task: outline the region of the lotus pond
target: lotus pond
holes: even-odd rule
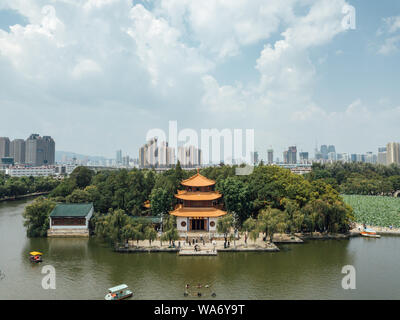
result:
[[[391,197],[375,196],[353,195],[343,195],[344,201],[354,209],[354,215],[356,219],[356,222],[374,226],[388,227],[392,226],[396,228],[400,228],[400,198]]]

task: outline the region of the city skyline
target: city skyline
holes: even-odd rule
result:
[[[116,150],[121,149],[135,157],[149,130],[153,128],[167,129],[169,120],[177,120],[179,128],[255,129],[255,150],[264,158],[267,146],[272,145],[279,156],[287,146],[296,146],[299,151],[311,151],[322,142],[336,145],[341,151],[359,153],[376,150],[390,141],[399,141],[400,93],[397,87],[399,66],[400,5],[397,1],[375,2],[334,0],[290,1],[284,4],[280,1],[269,1],[269,10],[264,10],[264,1],[236,4],[214,0],[215,5],[203,6],[196,2],[153,1],[89,1],[85,2],[40,0],[36,2],[4,0],[0,6],[0,62],[2,86],[0,91],[2,122],[0,136],[24,137],[33,132],[48,132],[57,142],[57,149],[113,158]],[[355,8],[355,27],[343,27],[343,8]]]
[[[38,134],[32,133],[26,140],[18,138],[12,139],[8,137],[0,137],[0,165],[3,159],[12,159],[13,163],[21,165],[39,166],[46,165],[55,165],[55,142],[51,136],[41,136]]]
[[[329,160],[338,161],[342,160],[349,161],[360,161],[369,155],[373,156],[373,159],[366,162],[386,164],[386,153],[389,145],[394,145],[395,151],[392,151],[394,162],[399,162],[397,154],[399,153],[398,146],[399,142],[387,142],[385,145],[373,151],[356,152],[352,151],[348,152],[336,151],[336,146],[323,144],[314,148],[313,152],[306,150],[300,150],[295,146],[283,147],[282,159],[272,146],[259,150],[255,150],[250,157],[258,159],[252,162],[257,163],[262,160],[266,163],[278,162],[285,163],[307,163],[308,161],[323,160]],[[196,165],[200,163],[205,164],[201,159],[201,149],[197,149],[194,145],[184,147],[183,143],[179,145],[177,149],[168,147],[168,142],[158,142],[158,146],[155,144],[153,148],[156,153],[161,150],[160,155],[165,157],[160,164],[169,166],[179,160],[183,165],[187,165],[191,164]],[[49,163],[63,163],[70,162],[77,155],[82,158],[98,158],[95,162],[100,160],[115,160],[115,165],[129,165],[131,160],[143,167],[150,167],[150,165],[144,165],[144,160],[140,154],[143,146],[139,148],[138,157],[132,156],[121,149],[116,149],[114,157],[107,158],[103,156],[89,155],[84,155],[69,151],[54,150],[53,160]],[[7,156],[12,158],[14,154],[14,162],[18,164],[33,164],[32,161],[25,161],[26,145],[27,141],[36,137],[42,138],[37,134],[31,134],[26,140],[17,138],[0,137],[0,159],[5,156],[5,150],[9,150]],[[67,153],[71,155],[60,161],[55,161],[56,152],[64,154],[63,159]],[[157,142],[157,138],[151,138],[144,146],[153,144]],[[195,150],[199,151],[199,156],[192,157]],[[154,163],[159,161],[159,155],[156,160],[146,161]],[[51,136],[43,136],[43,138],[48,139],[52,140]],[[342,159],[345,155],[350,159]],[[187,152],[193,154],[184,156]],[[20,150],[13,153],[18,147]],[[358,160],[351,159],[356,156]],[[384,158],[380,159],[383,154]],[[185,159],[186,156],[190,157]],[[15,154],[18,154],[16,158]]]

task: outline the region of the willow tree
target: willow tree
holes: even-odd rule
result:
[[[269,237],[271,243],[273,239],[273,235],[277,232],[284,232],[287,226],[287,220],[285,212],[278,209],[268,208],[261,210],[261,211],[258,217],[258,227],[261,232],[265,233],[266,237]]]
[[[255,242],[256,241],[259,235],[259,233],[257,229],[257,220],[253,218],[249,217],[251,218],[246,219],[242,226],[242,232],[244,232],[249,235],[252,240],[253,238]],[[251,236],[252,233],[256,234],[258,236]],[[246,238],[245,243],[247,246],[247,240]]]
[[[218,233],[220,233],[224,234],[225,240],[227,239],[229,234],[231,233],[232,229],[234,226],[235,225],[233,216],[230,214],[228,214],[224,216],[219,218],[217,222],[217,229]]]
[[[27,237],[45,237],[49,228],[49,215],[56,205],[56,203],[43,197],[40,197],[35,199],[32,203],[26,206],[23,214],[24,222],[24,226],[27,227]]]
[[[149,240],[149,244],[151,247],[151,242],[155,240],[157,237],[157,233],[155,229],[151,226],[146,226],[144,234],[145,235],[145,239]]]
[[[108,241],[115,246],[126,241],[126,239],[130,238],[133,233],[133,223],[131,218],[125,214],[124,210],[118,209],[116,210],[112,210],[105,216],[99,219],[99,220],[96,224],[95,231],[96,235],[97,235]]]

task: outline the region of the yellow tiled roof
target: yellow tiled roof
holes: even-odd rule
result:
[[[187,179],[182,181],[181,183],[183,186],[202,187],[215,185],[215,181],[207,178],[203,176],[199,173],[197,173],[197,174]]]
[[[217,192],[188,192],[185,190],[179,190],[175,197],[179,199],[186,200],[190,200],[194,201],[201,200],[214,200],[218,199],[222,197],[222,194],[221,194]]]
[[[217,209],[213,207],[205,208],[204,208],[182,207],[180,207],[170,212],[170,214],[175,216],[182,217],[199,217],[203,218],[208,217],[219,217],[227,214],[227,212]]]

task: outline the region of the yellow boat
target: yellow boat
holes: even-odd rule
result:
[[[30,256],[29,258],[31,262],[36,262],[34,263],[42,262],[42,257],[40,256],[44,255],[40,252],[36,251],[29,252]]]

